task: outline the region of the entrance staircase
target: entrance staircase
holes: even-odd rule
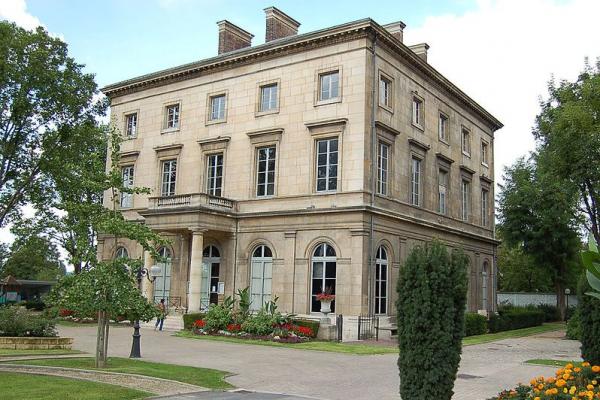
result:
[[[170,312],[165,319],[163,325],[163,331],[176,332],[184,329],[183,315],[178,312]],[[154,319],[145,323],[141,321],[140,325],[141,328],[150,329],[154,329],[156,323],[156,319]]]

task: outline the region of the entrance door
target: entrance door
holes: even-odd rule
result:
[[[168,305],[168,300],[170,293],[170,280],[171,274],[172,256],[170,251],[167,247],[163,247],[159,250],[159,254],[163,260],[157,264],[161,269],[161,274],[157,276],[154,282],[154,301],[157,302],[164,298]]]
[[[251,294],[251,310],[260,310],[264,304],[271,300],[272,266],[272,253],[269,247],[262,245],[257,247],[253,253],[251,263],[251,286],[250,290]]]
[[[214,246],[210,245],[205,248],[203,252],[202,282],[201,285],[201,306],[203,309],[207,308],[211,304],[218,304],[218,285],[220,277],[220,251]]]

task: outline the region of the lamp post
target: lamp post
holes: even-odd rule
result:
[[[566,299],[566,305],[565,316],[565,321],[567,320],[567,316],[569,307],[569,298],[570,292],[571,292],[569,288],[565,288],[565,291],[564,291]]]
[[[141,291],[141,286],[143,277],[147,278],[149,282],[153,283],[160,274],[161,274],[162,270],[160,266],[154,265],[149,270],[144,267],[140,268],[137,273],[137,279],[138,287]],[[140,328],[139,319],[136,319],[134,323],[134,330],[133,337],[132,346],[129,358],[141,358],[140,341],[141,334],[140,333]]]

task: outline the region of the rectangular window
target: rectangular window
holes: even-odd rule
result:
[[[226,98],[226,94],[210,97],[210,120],[214,121],[225,120]]]
[[[413,97],[412,108],[412,123],[420,127],[423,127],[423,102],[420,98]]]
[[[438,129],[439,139],[445,142],[449,141],[448,140],[447,136],[448,126],[448,117],[440,112],[439,116]]]
[[[262,112],[276,110],[278,103],[278,84],[269,84],[271,85],[260,86],[260,107],[259,111]]]
[[[470,141],[471,140],[470,136],[470,132],[467,128],[462,128],[461,139],[461,145],[463,154],[470,156],[471,152],[471,148]]]
[[[319,75],[319,101],[331,100],[339,97],[339,71],[333,71],[335,72],[330,72]]]
[[[207,193],[210,195],[220,197],[222,194],[223,163],[223,153],[218,153],[216,154],[212,154],[207,156]]]
[[[270,147],[265,147],[257,149],[257,190],[256,194],[258,197],[269,196],[274,196],[275,180],[276,156],[276,149],[275,145]]]
[[[442,214],[447,214],[448,178],[448,171],[443,169],[439,169],[438,176],[438,212]]]
[[[175,129],[179,128],[180,116],[180,109],[179,104],[174,104],[166,107],[166,120],[165,129]]]
[[[488,148],[488,144],[484,141],[482,141],[481,144],[481,163],[487,166],[488,164],[488,159],[489,155]]]
[[[126,166],[121,169],[122,171],[123,187],[131,190],[134,186],[134,166]],[[122,192],[120,198],[120,208],[131,208],[133,205],[133,193],[126,193]]]
[[[332,138],[330,139],[318,140],[316,144],[317,146],[316,174],[317,178],[316,183],[316,192],[337,191],[338,161],[338,138]]]
[[[482,222],[483,227],[487,227],[489,223],[489,191],[486,189],[482,189],[481,196],[481,206]]]
[[[469,221],[470,205],[470,182],[463,179],[461,182],[461,217],[463,221]]]
[[[389,147],[387,144],[380,142],[378,148],[378,163],[377,186],[377,193],[383,195],[388,195],[388,167],[389,151]]]
[[[392,93],[392,81],[381,75],[379,83],[379,104],[391,108],[392,104],[391,105]]]
[[[422,173],[421,168],[421,160],[413,156],[411,163],[411,204],[418,206],[422,205],[421,204],[421,177]]]
[[[125,120],[126,118],[126,136],[129,138],[133,138],[137,136],[137,113],[132,113],[127,115],[126,114]]]
[[[177,167],[177,160],[173,159],[174,160],[169,160],[163,161],[162,166],[162,177],[161,192],[161,196],[174,196],[175,194],[176,179]]]

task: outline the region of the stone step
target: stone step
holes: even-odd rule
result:
[[[179,313],[174,315],[168,315],[165,319],[163,325],[163,331],[179,331],[184,329],[183,317]],[[139,325],[143,328],[149,328],[154,329],[156,322],[156,318],[146,323],[142,323]]]

